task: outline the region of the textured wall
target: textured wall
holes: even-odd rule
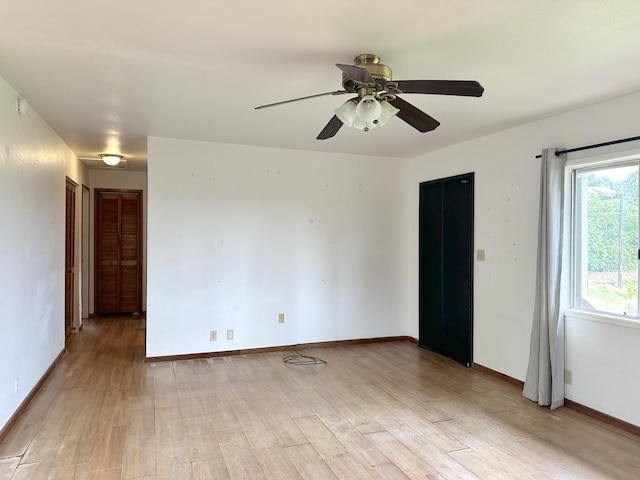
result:
[[[407,334],[407,309],[405,161],[386,158],[375,158],[150,138],[148,172],[148,307],[147,356],[154,356]],[[209,342],[209,330],[218,330],[218,341]],[[234,341],[226,340],[226,329],[234,329]],[[280,311],[286,314],[285,324],[277,324]]]
[[[0,231],[0,427],[4,425],[64,347],[64,304],[65,176],[81,184],[84,172],[74,154],[31,107],[24,116],[17,114],[15,105],[17,93],[0,77]],[[79,187],[77,193],[77,222],[80,222],[81,196]],[[79,313],[78,278],[76,274],[76,319]],[[75,255],[80,258],[78,241]],[[14,392],[17,377],[18,393]],[[75,231],[80,232],[79,223]]]

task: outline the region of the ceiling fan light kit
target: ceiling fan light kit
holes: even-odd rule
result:
[[[439,122],[398,96],[400,94],[430,94],[481,97],[485,89],[476,81],[444,80],[416,80],[392,81],[392,69],[381,63],[378,56],[373,54],[360,54],[354,60],[354,65],[335,64],[342,72],[342,82],[343,90],[329,92],[263,105],[255,108],[260,109],[327,95],[354,94],[358,95],[334,110],[335,114],[316,138],[322,140],[333,137],[343,125],[366,132],[389,121],[391,117],[396,116],[420,132],[432,131],[439,126]]]
[[[363,131],[367,131],[378,126],[383,126],[388,120],[399,112],[399,109],[395,108],[385,100],[380,101],[371,95],[367,95],[359,99],[350,99],[334,111],[339,120],[345,125]]]

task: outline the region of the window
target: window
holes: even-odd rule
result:
[[[639,162],[635,160],[596,166],[586,166],[574,169],[573,203],[573,307],[612,314],[638,318],[639,295],[638,291],[639,219]]]

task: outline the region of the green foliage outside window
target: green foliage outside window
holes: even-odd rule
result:
[[[637,263],[638,233],[638,173],[632,173],[625,180],[615,182],[608,178],[591,174],[588,180],[589,189],[588,198],[588,270],[594,272],[601,272],[614,271],[619,269],[623,271],[636,269]],[[619,258],[620,245],[622,246],[621,257]]]

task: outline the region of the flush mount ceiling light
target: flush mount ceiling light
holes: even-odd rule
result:
[[[124,157],[123,155],[115,154],[99,154],[100,158],[102,159],[104,163],[110,166],[115,166],[119,164],[120,162]]]

